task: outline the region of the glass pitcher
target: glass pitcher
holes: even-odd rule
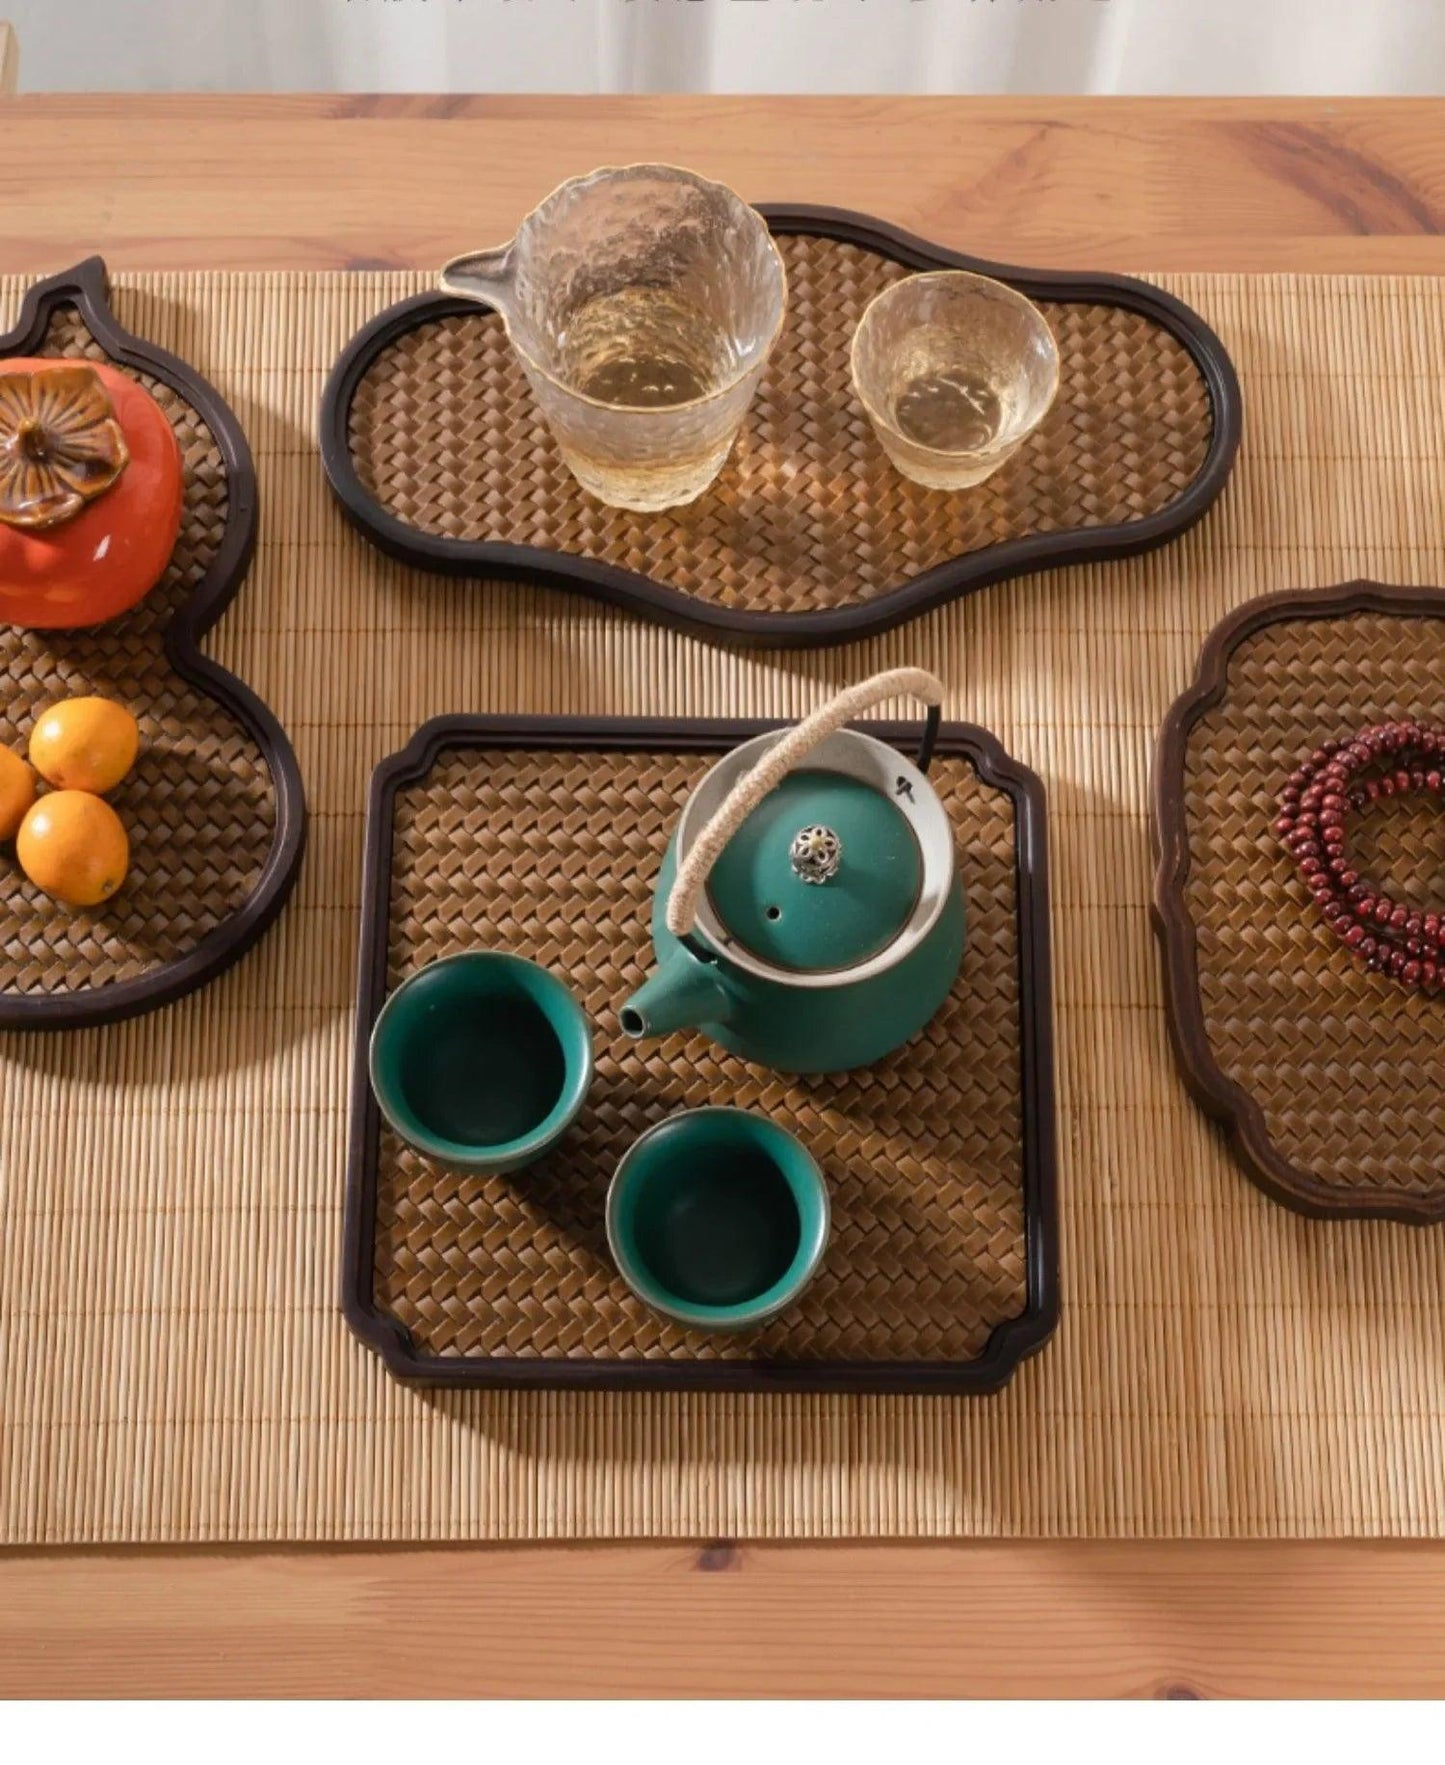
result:
[[[712,482],[729,454],[782,325],[786,301],[785,267],[763,219],[728,188],[685,170],[658,164],[599,169],[562,185],[531,213],[509,244],[456,258],[442,270],[441,288],[497,310],[568,466],[585,489],[614,507],[648,512],[691,502]]]

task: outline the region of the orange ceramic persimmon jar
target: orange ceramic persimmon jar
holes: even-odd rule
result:
[[[0,363],[0,623],[42,630],[98,625],[132,607],[161,579],[179,532],[183,492],[183,463],[171,424],[149,391],[111,364],[16,357]]]

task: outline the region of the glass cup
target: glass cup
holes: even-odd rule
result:
[[[1042,313],[1025,297],[1003,283],[969,272],[947,271],[916,275],[893,284],[870,303],[857,326],[850,355],[854,388],[888,456],[905,476],[929,488],[955,490],[979,484],[995,472],[1042,422],[1057,393],[1060,367],[1056,341]]]
[[[691,502],[713,481],[732,447],[782,325],[786,300],[785,268],[764,220],[730,190],[684,170],[659,164],[600,169],[562,185],[529,215],[509,244],[455,259],[442,270],[441,288],[496,309],[570,469],[584,488],[610,506],[649,512]]]

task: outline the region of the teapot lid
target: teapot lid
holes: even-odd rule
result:
[[[924,867],[919,841],[908,819],[875,784],[844,772],[813,768],[787,775],[743,821],[714,865],[706,887],[710,905],[729,937],[768,966],[796,973],[820,973],[852,968],[879,954],[897,939],[919,903]]]
[[[956,857],[947,812],[927,777],[892,746],[857,729],[839,728],[812,749],[804,766],[781,777],[719,844],[698,885],[693,922],[701,939],[742,969],[764,979],[823,989],[870,978],[901,961],[929,935],[956,888]],[[675,840],[678,876],[736,786],[789,732],[771,730],[748,740],[718,761],[684,805]]]

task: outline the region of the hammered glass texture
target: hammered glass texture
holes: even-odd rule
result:
[[[762,217],[724,187],[666,167],[633,167],[602,171],[564,185],[524,220],[489,290],[506,319],[539,410],[553,431],[563,456],[583,487],[611,506],[651,510],[689,501],[707,487],[723,463],[755,394],[782,316],[786,293],[785,274]],[[703,352],[708,361],[697,396],[683,403],[640,409],[579,394],[575,348],[589,317],[619,300],[625,303],[610,327],[612,345],[635,357]]]
[[[885,451],[903,474],[926,487],[955,490],[979,485],[1006,461],[1045,418],[1058,388],[1059,354],[1047,320],[1035,305],[1002,283],[965,272],[938,272],[911,277],[891,287],[868,307],[855,336],[851,359],[854,389]],[[925,379],[959,381],[987,389],[998,401],[998,422],[991,437],[979,446],[944,448],[928,445],[907,431],[898,410],[910,387]]]

